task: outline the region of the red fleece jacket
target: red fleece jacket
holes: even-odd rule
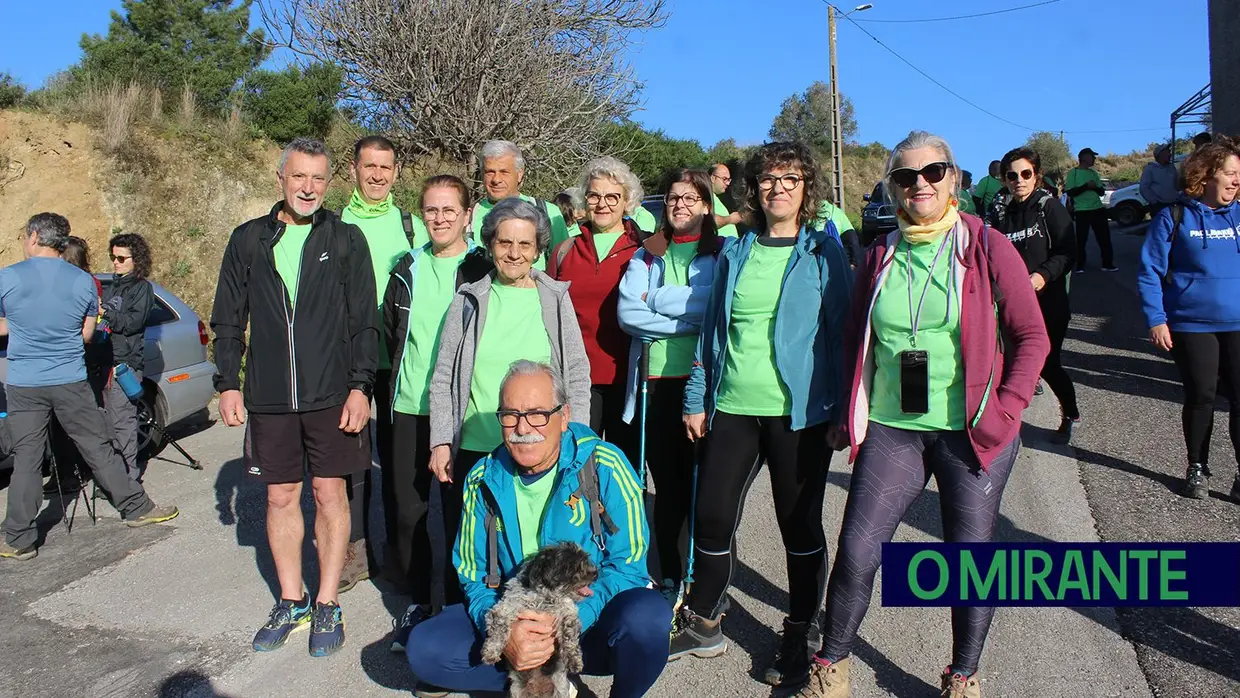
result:
[[[955,228],[957,253],[953,261],[957,295],[961,300],[961,345],[967,417],[966,430],[983,470],[987,470],[996,455],[1019,434],[1022,412],[1028,406],[1050,347],[1043,318],[1023,259],[1003,233],[988,227],[976,216],[961,213],[962,224]],[[851,385],[848,426],[853,460],[867,433],[869,418],[869,394],[875,373],[871,319],[874,301],[890,267],[899,232],[895,231],[874,241],[857,270],[852,307],[845,331],[845,359],[846,385]],[[999,338],[1000,327],[1007,346]]]

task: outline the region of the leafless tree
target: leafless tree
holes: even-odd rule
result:
[[[639,104],[640,85],[624,55],[639,31],[660,26],[665,21],[664,0],[259,0],[263,21],[281,45],[307,59],[338,64],[347,72],[345,98],[367,122],[385,131],[413,154],[455,158],[477,172],[477,151],[485,140],[500,138],[517,142],[533,166],[545,172],[571,172],[597,151],[599,129],[606,121],[629,115]]]

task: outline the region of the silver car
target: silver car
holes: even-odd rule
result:
[[[193,310],[168,290],[152,281],[155,301],[145,332],[144,408],[160,426],[169,427],[203,412],[214,395],[213,378],[215,367],[207,358],[209,335],[205,325]],[[140,421],[139,432],[139,456],[145,460],[159,454],[167,444],[163,435]],[[0,351],[0,382],[7,378],[7,344],[5,351]],[[112,282],[113,274],[95,274],[105,288]],[[0,391],[0,410],[8,409]]]

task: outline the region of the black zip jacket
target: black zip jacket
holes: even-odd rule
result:
[[[383,301],[383,335],[391,361],[392,370],[388,386],[376,386],[376,388],[389,390],[389,403],[393,403],[403,355],[407,342],[411,294],[415,282],[413,268],[416,255],[431,255],[429,246],[419,250],[412,251],[401,258],[390,274]],[[467,252],[458,268],[454,287],[459,290],[462,285],[480,280],[496,267],[484,247],[476,246]]]
[[[266,216],[246,222],[233,231],[224,254],[211,318],[217,370],[214,387],[220,392],[242,388],[239,379],[242,355],[246,356],[244,394],[246,409],[258,413],[310,412],[342,405],[353,388],[370,395],[378,363],[378,331],[374,303],[376,292],[370,253],[363,234],[356,226],[342,222],[336,214],[321,208],[312,218],[312,229],[303,249],[296,306],[290,303],[286,288],[275,266],[273,249],[286,227],[276,216],[284,204],[280,201]],[[250,329],[248,349],[245,337],[247,325]]]
[[[1020,253],[1030,274],[1040,273],[1046,281],[1046,286],[1039,295],[1043,297],[1062,294],[1066,296],[1066,275],[1073,267],[1075,259],[1075,239],[1071,216],[1059,200],[1044,190],[1038,188],[1024,202],[1013,202],[1011,193],[1004,192],[995,197],[987,217],[989,223],[1006,235]]]
[[[108,360],[111,365],[127,364],[133,371],[142,372],[144,368],[145,329],[154,305],[153,289],[149,281],[129,275],[116,276],[104,290],[102,301],[107,321],[111,330],[110,343],[111,355]]]

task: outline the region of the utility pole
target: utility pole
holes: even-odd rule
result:
[[[832,115],[831,130],[833,173],[834,184],[833,189],[834,202],[837,207],[844,208],[843,161],[842,153],[843,141],[841,122],[841,115],[840,94],[838,86],[836,47],[836,26],[835,9],[834,5],[828,5],[829,53],[829,73]]]

